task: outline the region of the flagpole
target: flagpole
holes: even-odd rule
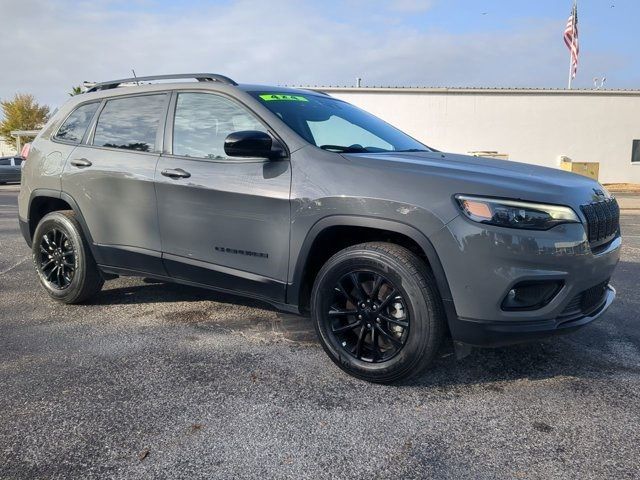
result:
[[[568,87],[569,90],[573,89],[572,88],[572,80],[573,74],[572,76],[573,71],[572,56],[570,52],[569,67]]]
[[[573,54],[570,48],[569,63],[569,71],[568,84],[568,88],[570,91],[572,87],[573,71]],[[574,0],[572,13],[573,17],[572,25],[573,33],[572,38],[574,43],[575,41],[576,21],[577,1],[578,0]]]

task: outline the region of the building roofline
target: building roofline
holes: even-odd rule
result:
[[[640,90],[636,89],[571,89],[519,88],[491,88],[475,87],[471,88],[457,87],[380,87],[314,86],[295,87],[310,90],[331,93],[416,93],[439,94],[483,94],[506,95],[577,95],[606,96],[640,96]]]

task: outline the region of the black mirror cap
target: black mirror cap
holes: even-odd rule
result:
[[[231,157],[240,157],[263,158],[275,159],[285,157],[284,149],[278,140],[274,141],[267,132],[249,130],[244,131],[233,132],[226,137],[224,144],[224,149],[226,154]]]

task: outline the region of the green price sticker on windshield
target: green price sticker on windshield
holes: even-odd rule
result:
[[[264,101],[289,101],[308,102],[308,100],[305,96],[286,94],[259,94],[260,98]]]

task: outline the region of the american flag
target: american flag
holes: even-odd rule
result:
[[[578,35],[578,26],[577,5],[575,2],[564,32],[564,41],[570,51],[571,59],[571,78],[575,78],[577,72],[579,48]]]

